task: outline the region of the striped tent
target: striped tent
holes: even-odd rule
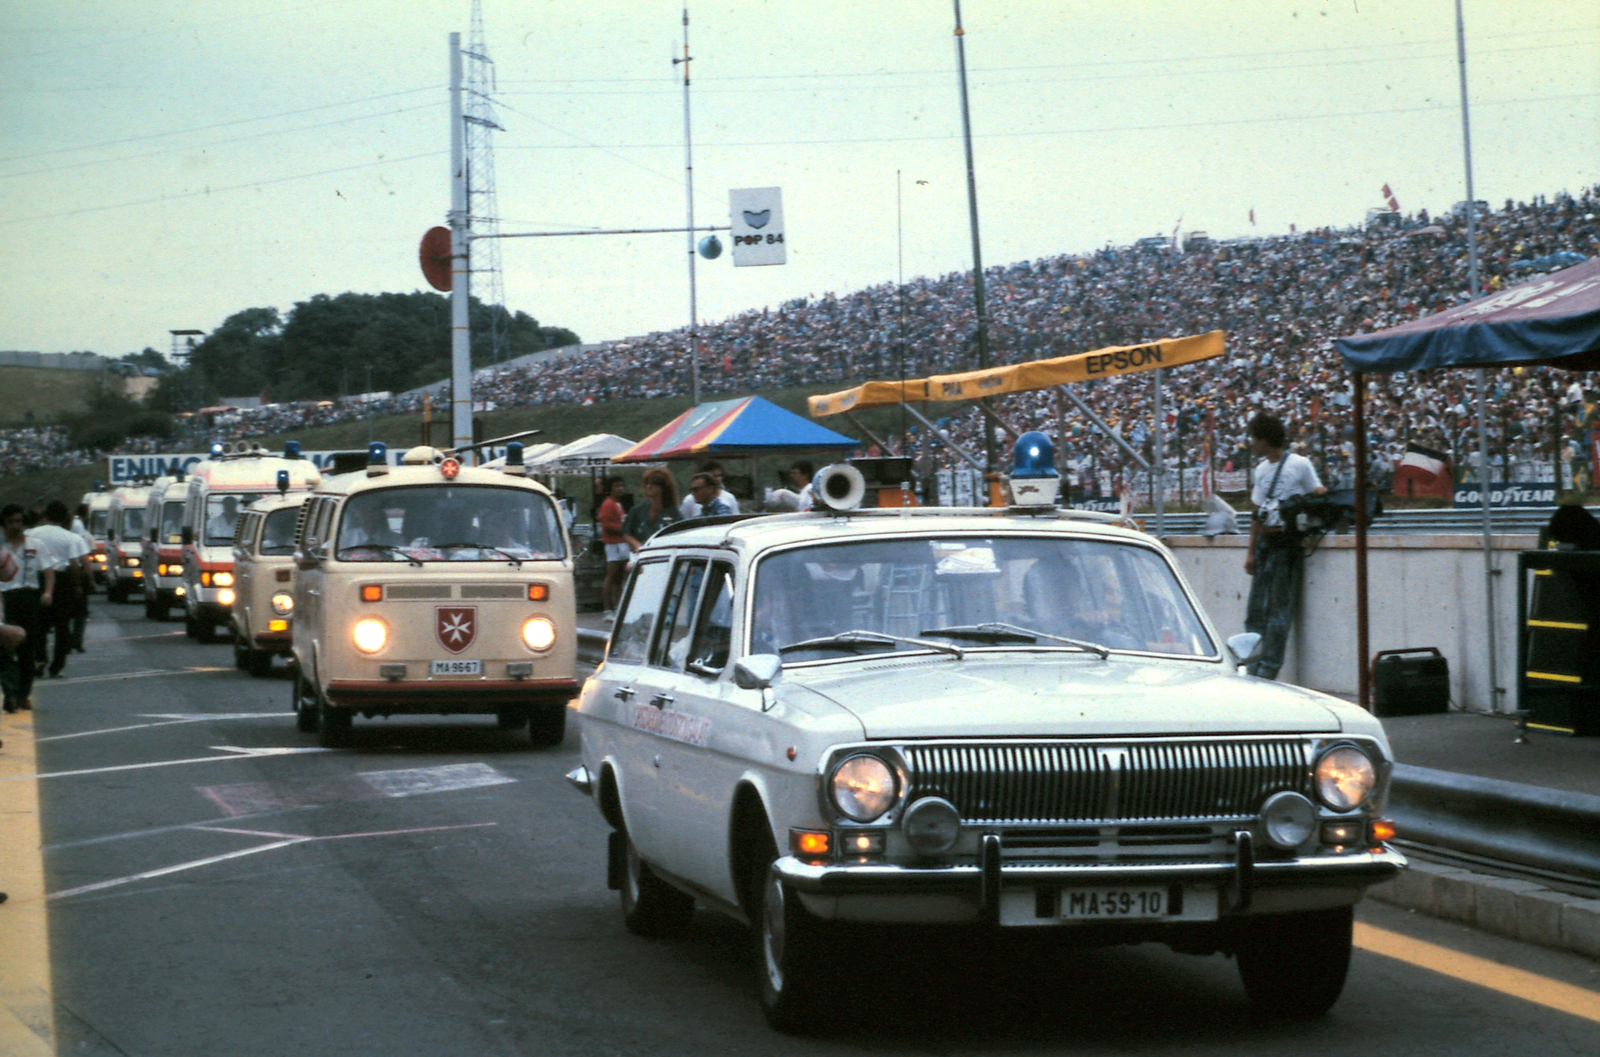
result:
[[[790,412],[757,395],[704,404],[689,409],[629,449],[611,457],[613,463],[634,463],[772,453],[843,452],[859,447],[859,442]]]

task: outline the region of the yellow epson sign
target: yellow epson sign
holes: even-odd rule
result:
[[[1190,364],[1222,355],[1225,350],[1224,334],[1221,330],[1137,346],[1112,347],[1074,355],[908,381],[869,382],[849,390],[808,398],[812,417],[823,417],[851,410],[891,405],[903,402],[971,400],[1045,388],[1061,384]]]

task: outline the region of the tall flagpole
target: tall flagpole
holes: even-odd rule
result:
[[[686,192],[687,206],[687,238],[690,308],[689,347],[692,404],[696,406],[700,403],[699,361],[697,333],[696,272],[691,122],[690,117],[690,88],[689,13],[685,5],[682,16],[684,38],[682,59],[674,58],[673,65],[682,64],[683,70]]]
[[[458,448],[473,444],[469,311],[470,283],[470,221],[468,211],[465,166],[465,133],[462,102],[462,61],[459,32],[449,34],[450,61],[450,99],[452,178],[449,221],[452,237],[451,263],[452,269],[451,302],[452,353],[451,400],[452,446]]]
[[[1495,603],[1495,572],[1492,545],[1491,510],[1491,482],[1486,423],[1488,411],[1486,370],[1480,367],[1475,371],[1478,403],[1479,488],[1482,511],[1482,539],[1485,569],[1485,603],[1488,656],[1488,705],[1491,712],[1500,711]],[[1455,0],[1455,11],[1465,170],[1470,298],[1475,299],[1480,295],[1477,245],[1476,201],[1474,192],[1464,29],[1461,0]]]
[[[979,370],[991,366],[988,342],[988,328],[978,215],[964,47],[964,35],[959,0],[953,0],[956,24],[954,32],[957,46],[971,237],[973,252],[974,299],[976,319]],[[984,422],[986,478],[996,473],[996,440],[994,423],[985,415]],[[996,500],[988,496],[985,505]]]

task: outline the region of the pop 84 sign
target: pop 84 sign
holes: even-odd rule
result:
[[[736,267],[786,264],[786,248],[780,187],[730,189],[730,229],[733,263]]]

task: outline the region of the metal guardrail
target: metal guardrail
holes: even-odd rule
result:
[[[1481,534],[1482,514],[1479,509],[1452,508],[1390,511],[1373,520],[1368,531],[1373,535],[1426,533],[1447,534]],[[1493,533],[1535,535],[1549,523],[1554,508],[1513,508],[1491,512],[1490,524]],[[1203,533],[1207,515],[1202,512],[1166,513],[1164,523],[1166,535],[1197,535]],[[1153,512],[1145,511],[1133,515],[1143,521],[1147,531],[1154,532],[1156,520]],[[1238,519],[1241,530],[1248,531],[1248,513],[1241,511]],[[1600,518],[1600,507],[1588,507],[1589,512]]]
[[[1395,822],[1399,837],[1483,857],[1579,877],[1600,880],[1600,797],[1407,765],[1395,765],[1386,812]]]

